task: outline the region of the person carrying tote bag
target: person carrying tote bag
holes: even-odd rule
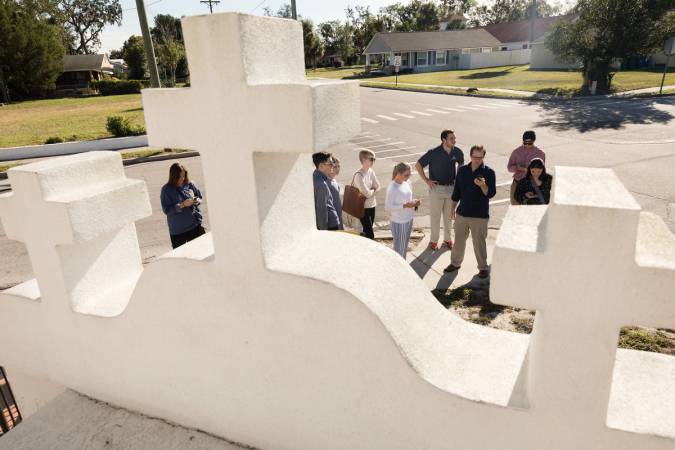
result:
[[[374,153],[370,150],[363,150],[359,152],[359,159],[361,163],[361,169],[356,172],[355,185],[366,198],[364,206],[364,216],[360,219],[363,231],[362,235],[372,240],[374,239],[374,233],[373,226],[375,221],[376,195],[381,188],[380,183],[372,167],[376,159]]]
[[[358,219],[364,218],[365,212],[365,204],[366,198],[354,184],[354,180],[358,172],[356,172],[353,177],[350,185],[345,186],[343,199],[342,210],[347,213]]]

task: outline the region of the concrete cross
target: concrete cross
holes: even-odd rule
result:
[[[66,304],[76,312],[106,316],[115,316],[124,309],[142,271],[142,266],[134,222],[152,214],[144,181],[126,179],[119,154],[108,152],[89,152],[9,169],[8,173],[14,192],[0,197],[0,216],[7,236],[26,245],[42,297],[48,299],[44,307],[51,311],[66,311]]]
[[[179,89],[149,89],[142,92],[150,146],[197,149],[201,155],[209,208],[209,216],[217,262],[219,255],[261,254],[259,210],[253,156],[255,152],[281,152],[298,154],[316,151],[358,133],[360,126],[358,106],[358,86],[355,82],[337,81],[307,81],[305,76],[302,28],[298,21],[229,13],[190,17],[182,19],[190,70],[191,87]],[[279,166],[271,179],[262,181],[266,185],[282,184],[290,172]],[[313,169],[310,158],[306,156],[308,180]],[[220,258],[235,261],[233,269],[242,267],[233,258]],[[221,198],[219,193],[230,193]]]
[[[662,221],[640,211],[640,207],[610,169],[556,167],[554,199],[548,207],[519,206],[510,208],[499,236],[494,254],[492,277],[492,301],[537,311],[528,356],[528,366],[522,375],[533,416],[542,424],[569,430],[598,430],[605,424],[620,327],[632,325],[672,328],[675,324],[675,239]]]

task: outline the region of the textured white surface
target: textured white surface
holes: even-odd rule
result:
[[[611,172],[568,168],[558,169],[554,203],[547,208],[515,208],[508,216],[494,258],[492,299],[538,309],[533,336],[529,337],[468,324],[440,306],[409,266],[391,251],[364,239],[314,229],[310,152],[347,138],[359,130],[358,86],[350,82],[306,83],[302,69],[301,26],[299,22],[234,14],[218,14],[182,20],[192,75],[192,88],[143,91],[143,99],[151,145],[192,148],[201,152],[208,191],[211,233],[139,271],[132,244],[133,222],[144,210],[134,184],[120,183],[107,156],[94,163],[75,159],[39,169],[95,181],[88,171],[100,171],[99,183],[125,192],[136,203],[119,218],[110,216],[114,231],[101,219],[80,220],[79,238],[68,226],[73,208],[49,208],[50,202],[37,203],[38,211],[62,230],[48,238],[22,231],[6,198],[0,201],[0,214],[15,226],[9,228],[53,250],[44,254],[57,276],[35,270],[44,297],[38,302],[0,295],[0,316],[10,318],[0,330],[0,341],[12,340],[13,346],[0,346],[0,360],[10,371],[49,377],[52,381],[106,402],[260,448],[279,449],[594,449],[672,449],[675,441],[654,435],[674,437],[671,409],[653,392],[672,392],[672,379],[661,377],[669,365],[657,355],[640,355],[648,374],[636,373],[619,355],[612,383],[619,325],[673,323],[673,271],[657,261],[648,270],[636,265],[635,247],[615,245],[637,240],[639,212]],[[53,197],[78,202],[67,193],[80,183],[56,179],[45,184]],[[41,199],[40,187],[29,172],[15,192]],[[589,200],[573,183],[577,176],[616,197],[599,193]],[[641,400],[660,411],[645,421],[633,406]],[[649,242],[672,239],[651,226]],[[107,203],[116,205],[116,195],[103,189]],[[612,427],[646,434],[620,432],[605,426],[609,416]],[[99,206],[96,214],[121,214]]]

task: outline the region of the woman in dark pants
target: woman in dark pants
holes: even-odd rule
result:
[[[546,173],[545,165],[543,160],[539,158],[533,158],[529,164],[526,177],[520,180],[516,186],[515,197],[520,205],[535,205],[548,204],[550,200],[550,196],[552,185],[552,176]]]
[[[366,198],[365,203],[365,213],[364,217],[360,219],[363,229],[364,236],[370,239],[374,239],[373,225],[375,220],[376,195],[380,188],[380,184],[372,167],[376,158],[374,152],[367,150],[362,150],[359,154],[359,159],[362,166],[354,175],[352,182]]]
[[[198,188],[189,181],[188,173],[185,167],[178,163],[174,163],[170,168],[168,182],[162,187],[160,199],[163,212],[166,214],[172,245],[174,249],[204,234],[205,230],[202,226],[203,217],[199,206],[203,197]]]

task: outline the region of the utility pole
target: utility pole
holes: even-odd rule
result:
[[[213,4],[217,4],[216,5],[220,3],[220,0],[201,0],[200,3],[208,4],[210,11],[211,14],[213,14]]]
[[[531,4],[530,5],[530,13],[529,36],[529,46],[531,49],[531,45],[534,40],[534,27],[537,9],[536,0],[532,0]]]
[[[160,82],[151,36],[149,31],[145,9],[144,0],[136,0],[137,9],[143,37],[145,49],[148,68],[150,73],[151,85],[153,88],[157,88],[161,87]]]
[[[297,15],[296,2],[295,0],[291,0],[291,1],[292,18],[297,21]]]

